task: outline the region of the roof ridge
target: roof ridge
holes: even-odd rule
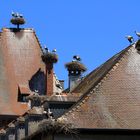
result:
[[[94,85],[94,87],[90,89],[84,94],[83,95],[76,104],[75,104],[64,113],[60,118],[63,117],[65,117],[71,113],[76,110],[84,103],[85,103],[85,102],[91,95],[92,94],[94,93],[99,86],[101,86],[101,85],[107,78],[110,74],[110,72],[114,71],[119,65],[120,62],[124,60],[124,59],[123,55],[124,56],[131,54],[127,52],[129,52],[133,49],[132,48],[135,44],[135,43],[131,45],[126,48],[119,53],[118,53],[108,60],[103,64],[97,68],[96,69],[100,68],[101,67],[115,56],[118,55],[119,55],[117,58],[117,59],[112,65],[110,69],[102,76],[101,77],[101,78],[97,80],[97,81]],[[91,74],[93,71],[90,73]]]
[[[116,57],[116,61],[114,61],[114,63],[113,63],[108,71],[109,71],[114,64],[118,62],[115,62],[117,61],[118,61],[119,58],[120,59],[123,54],[131,47],[132,47],[133,44],[129,46],[118,53],[117,53],[114,55],[104,63],[100,65],[100,66],[96,68],[85,77],[75,88],[72,92],[76,92],[76,91],[79,85],[80,86],[82,83],[83,82],[87,79],[94,73],[99,72],[97,71],[101,69],[99,68],[101,68],[106,64],[110,62],[108,61],[110,61],[117,56],[117,58]],[[116,55],[120,55],[118,56]],[[104,76],[104,75],[103,74],[103,76]]]
[[[38,37],[37,36],[36,32],[34,30],[34,34],[36,38],[38,43],[41,50],[42,55],[43,53],[43,47],[42,49],[41,44]]]

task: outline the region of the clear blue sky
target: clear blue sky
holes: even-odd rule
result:
[[[23,27],[34,28],[37,34],[42,45],[47,45],[51,49],[56,48],[59,56],[59,62],[55,65],[55,69],[56,73],[60,79],[68,80],[67,73],[66,69],[64,68],[64,64],[72,60],[72,56],[76,54],[80,54],[82,61],[88,68],[87,74],[88,73],[104,62],[116,53],[123,49],[129,45],[128,41],[124,37],[129,34],[133,36],[137,39],[134,33],[135,30],[140,31],[140,0],[6,0],[8,1],[2,0],[0,2],[0,27],[12,27],[11,23],[10,25],[11,11],[15,11],[19,12],[23,14],[27,22]]]

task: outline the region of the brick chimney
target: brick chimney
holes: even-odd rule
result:
[[[68,70],[69,82],[69,88],[70,92],[81,82],[82,76],[82,74],[85,70],[86,72],[86,67],[78,60],[72,60],[74,61],[65,64],[66,69]]]
[[[53,87],[54,81],[52,80],[54,80],[53,76],[54,78],[53,69],[53,65],[55,62],[56,64],[58,60],[58,56],[54,53],[56,52],[49,52],[47,51],[43,53],[42,58],[42,59],[46,66],[46,95],[49,96],[53,95]]]

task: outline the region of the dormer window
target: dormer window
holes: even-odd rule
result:
[[[26,97],[30,95],[29,90],[27,87],[28,86],[20,86],[22,85],[18,86],[18,102],[27,102]]]

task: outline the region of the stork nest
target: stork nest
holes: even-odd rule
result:
[[[139,39],[136,43],[135,47],[139,52],[140,50],[140,41]]]
[[[42,99],[42,97],[38,95],[29,95],[31,96],[27,96],[26,99],[27,101],[31,100],[32,101],[41,101]]]
[[[80,71],[85,72],[87,69],[83,64],[77,61],[71,61],[73,62],[66,63],[65,66],[68,70],[69,71]]]
[[[59,119],[56,119],[58,120],[52,119],[46,119],[41,122],[38,127],[39,131],[41,132],[45,132],[47,134],[62,133],[66,134],[71,133],[75,133],[74,128],[72,124],[67,122],[67,120],[63,118]]]
[[[48,102],[48,97],[44,96],[46,95],[40,95],[42,96],[35,94],[37,95],[31,95],[26,97],[26,101],[30,101],[28,100],[35,101],[40,101],[42,103],[46,102],[47,100]]]
[[[42,56],[42,58],[43,62],[48,63],[57,63],[58,59],[58,55],[54,53],[44,53]]]
[[[25,22],[24,18],[12,18],[11,21],[12,24],[16,25],[20,25],[25,24]]]

